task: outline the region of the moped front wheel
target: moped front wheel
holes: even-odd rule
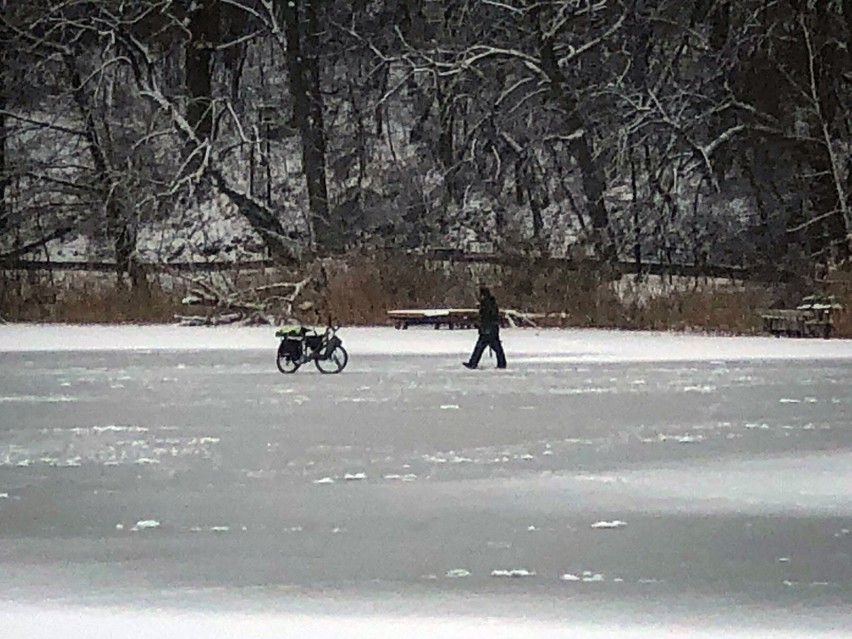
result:
[[[276,364],[278,369],[281,373],[288,374],[296,372],[301,364],[292,358],[289,353],[285,352],[285,348],[280,347],[277,354]]]
[[[325,374],[335,374],[340,372],[344,369],[348,362],[348,354],[342,345],[337,345],[327,358],[319,358],[315,360],[315,364],[318,370]]]

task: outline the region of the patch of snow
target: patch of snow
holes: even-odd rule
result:
[[[388,474],[384,476],[384,479],[389,480],[396,480],[409,482],[417,479],[417,475],[412,473],[405,474]]]
[[[594,573],[591,571],[583,571],[582,581],[587,583],[596,582],[600,582],[604,581],[603,575],[599,573]]]
[[[138,531],[155,529],[160,528],[161,525],[159,521],[155,520],[139,520],[131,529],[131,531],[138,532]]]
[[[495,569],[490,572],[492,577],[503,577],[514,578],[531,577],[536,576],[536,572],[525,569],[511,569],[507,570],[503,569]]]
[[[0,396],[0,403],[43,403],[47,402],[52,403],[63,403],[76,402],[77,398],[61,395],[44,396],[22,395],[17,396]]]
[[[574,480],[583,481],[598,482],[606,484],[610,484],[620,482],[624,479],[614,476],[582,474],[574,476]]]
[[[91,430],[96,433],[113,432],[147,432],[150,430],[146,427],[115,425],[108,425],[106,426],[93,426]],[[87,429],[71,429],[76,431],[79,430],[85,431]]]
[[[469,577],[471,573],[465,569],[451,569],[446,572],[446,578],[462,578]]]
[[[596,529],[616,529],[625,527],[627,525],[626,522],[619,520],[606,521],[602,520],[591,524],[591,528]]]

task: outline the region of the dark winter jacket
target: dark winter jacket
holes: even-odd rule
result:
[[[489,335],[498,334],[500,325],[498,305],[495,298],[489,293],[481,297],[479,305],[479,333],[483,335]]]

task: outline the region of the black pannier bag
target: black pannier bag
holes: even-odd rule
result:
[[[309,351],[315,351],[320,348],[322,344],[323,336],[319,335],[313,336],[310,335],[306,337],[306,345]]]
[[[302,339],[287,338],[282,340],[281,347],[282,353],[286,354],[291,360],[298,360],[302,354]]]

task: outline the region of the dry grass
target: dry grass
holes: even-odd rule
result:
[[[784,293],[774,289],[722,282],[646,280],[639,283],[617,282],[594,270],[567,270],[533,262],[508,266],[431,262],[410,256],[357,254],[311,264],[303,273],[272,271],[229,274],[230,283],[236,290],[283,281],[295,281],[310,273],[311,283],[299,301],[309,303],[296,313],[305,323],[323,323],[330,318],[344,325],[373,325],[390,324],[386,311],[394,308],[475,307],[479,285],[490,285],[501,307],[554,315],[555,319],[545,323],[562,326],[714,332],[732,334],[758,334],[761,330],[760,311],[780,302]],[[52,321],[82,323],[134,322],[172,322],[175,314],[188,312],[179,302],[185,287],[173,280],[167,288],[154,280],[145,291],[115,285],[115,277],[76,273],[62,281],[45,274],[0,272],[0,318],[9,321]],[[852,337],[852,273],[834,274],[828,292],[834,294],[847,310],[835,318],[836,337]]]
[[[467,299],[465,280],[454,276],[452,271],[448,272],[430,265],[419,259],[408,259],[404,261],[395,257],[372,258],[367,256],[355,256],[347,260],[325,265],[325,286],[316,291],[318,311],[346,324],[387,324],[387,310],[395,308],[422,308],[467,305],[474,303],[474,299]]]
[[[655,330],[708,331],[730,334],[755,334],[761,330],[760,310],[766,308],[768,295],[765,291],[751,289],[741,290],[711,289],[676,292],[666,296],[654,297],[645,305],[632,308],[632,327]]]
[[[556,324],[566,326],[667,330],[697,330],[730,333],[754,333],[760,330],[759,309],[769,306],[769,293],[761,289],[694,283],[687,289],[666,289],[637,301],[638,295],[625,295],[611,280],[594,271],[558,269],[534,263],[495,267],[476,265],[448,264],[442,268],[409,259],[404,260],[360,257],[327,268],[327,285],[319,293],[319,309],[346,324],[388,324],[386,310],[396,308],[475,307],[478,287],[481,283],[490,286],[502,307],[558,316]]]
[[[109,282],[80,278],[67,278],[74,282],[60,282],[46,274],[0,272],[0,316],[6,321],[58,322],[77,323],[117,323],[132,322],[155,323],[172,321],[179,307],[174,295],[167,292],[158,284],[151,284],[144,290],[137,289],[131,290],[127,285],[117,285],[113,276]]]
[[[843,309],[833,317],[834,323],[834,329],[833,336],[840,337],[852,338],[852,270],[846,270],[837,272],[832,274],[826,287],[826,292],[835,296],[838,302],[842,305]]]

